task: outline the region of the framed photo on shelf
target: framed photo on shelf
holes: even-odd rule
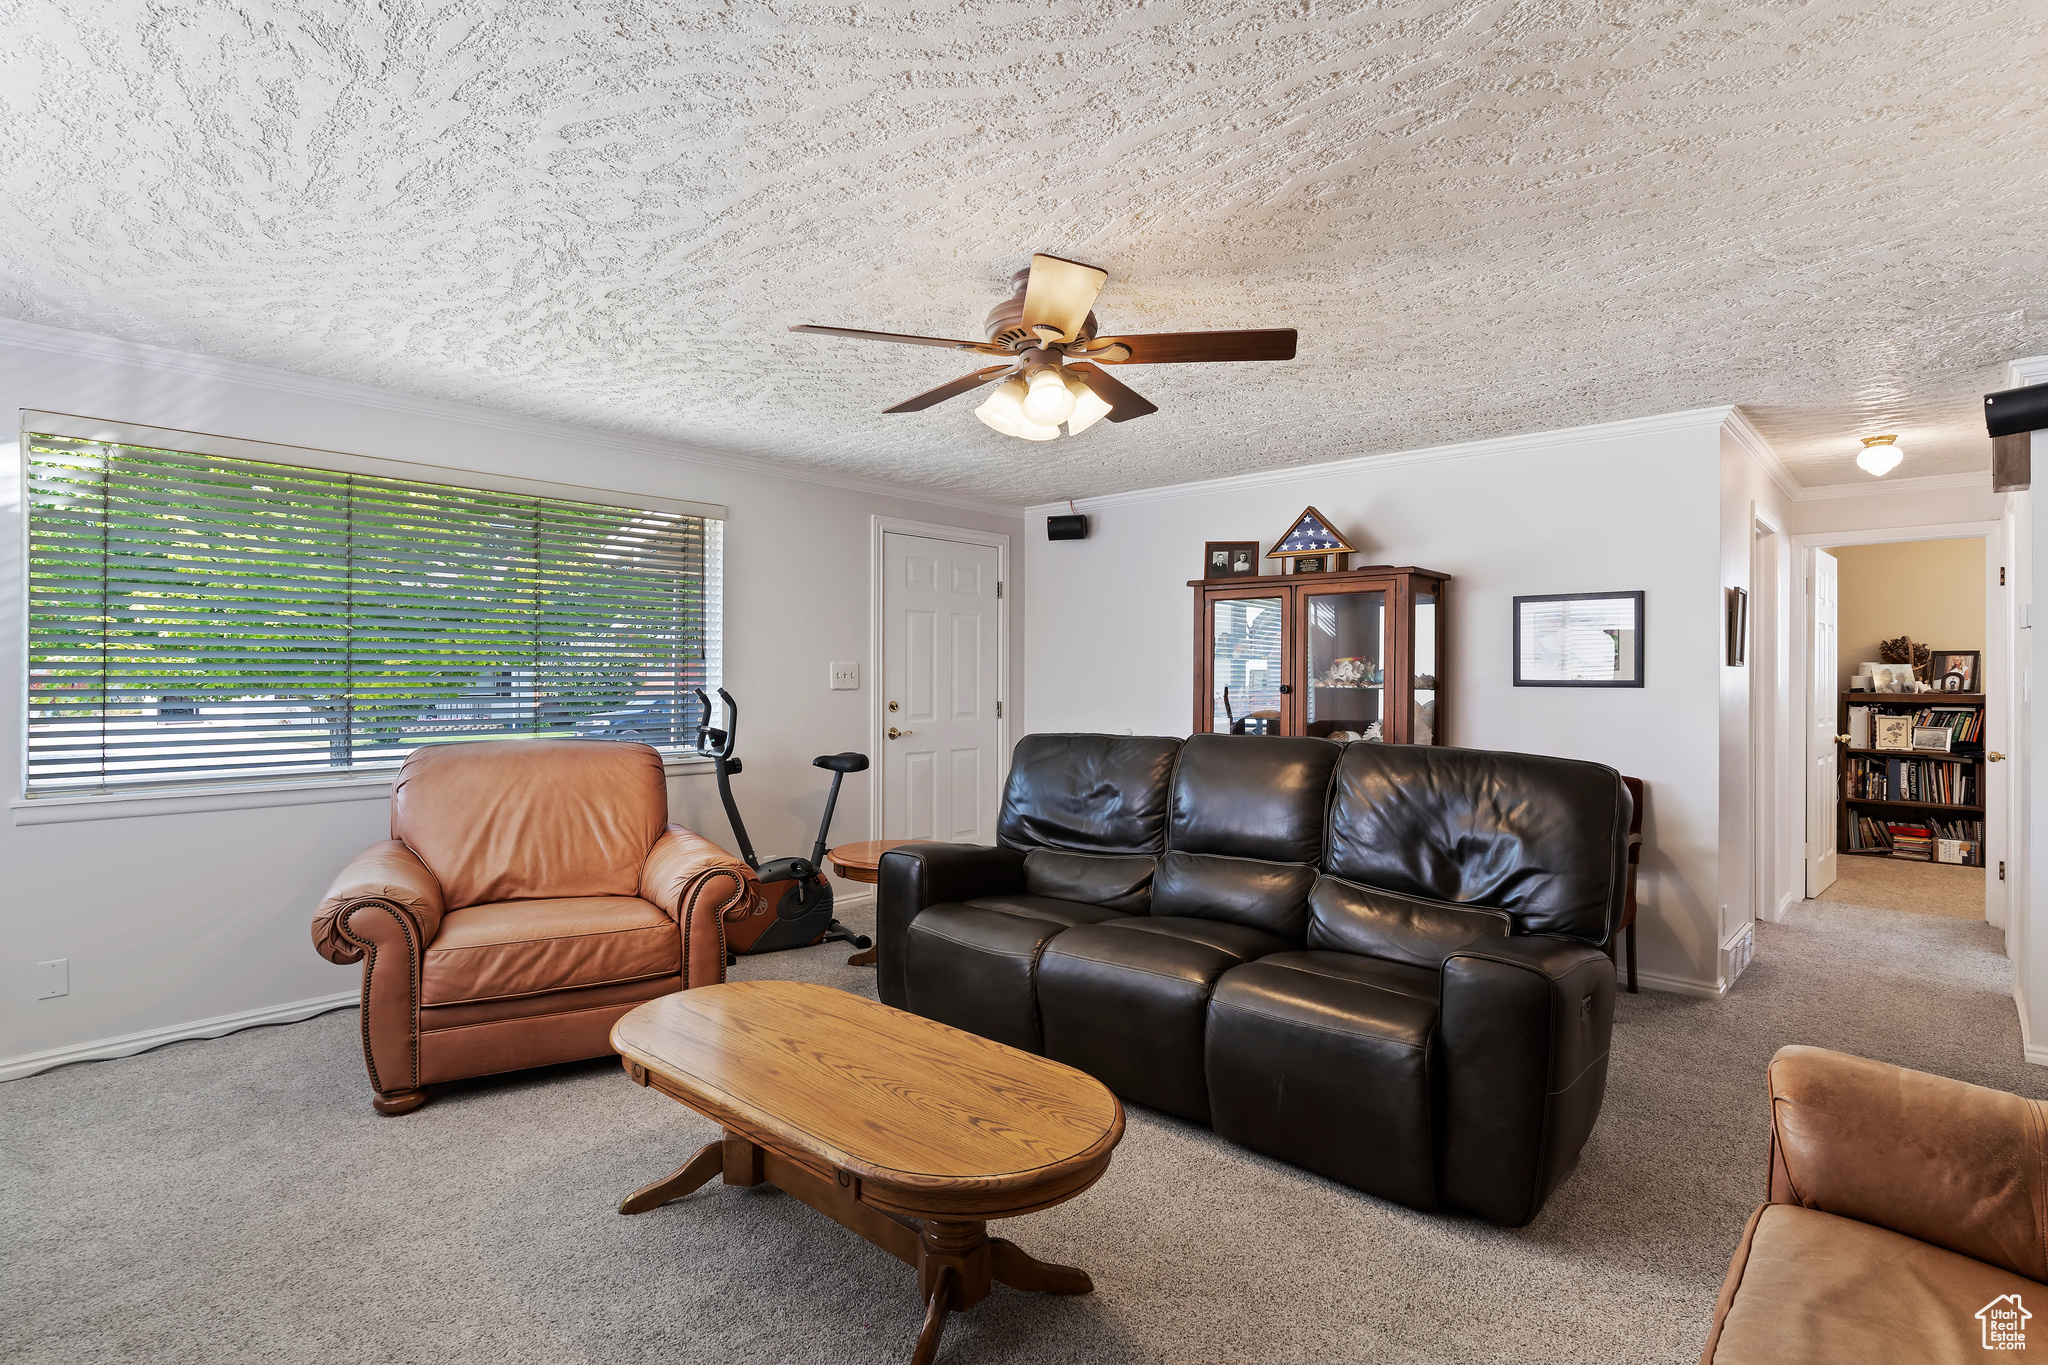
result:
[[[1930,673],[1936,687],[1941,690],[1968,693],[1981,693],[1981,651],[1968,650],[1933,651]],[[1959,685],[1950,686],[1951,679],[1959,679]]]
[[[1908,751],[1914,747],[1912,717],[1908,715],[1879,715],[1874,718],[1874,749]]]
[[[1645,592],[1635,591],[1516,596],[1513,600],[1513,686],[1596,687],[1643,687]]]
[[[1256,576],[1259,570],[1259,541],[1246,542],[1205,542],[1204,579],[1223,579]]]
[[[1953,730],[1942,726],[1916,727],[1911,730],[1912,747],[1917,750],[1937,750],[1943,752],[1952,752]]]

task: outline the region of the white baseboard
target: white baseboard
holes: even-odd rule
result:
[[[345,992],[205,1019],[11,1058],[0,1059],[0,1083],[22,1078],[74,1062],[114,1059],[145,1051],[176,1041],[213,1038],[254,1026],[297,1022],[333,1010],[358,1005],[360,998],[359,988]]]
[[[2048,1066],[2048,1047],[2036,1043],[2032,1036],[2029,1014],[2023,988],[2016,975],[2013,988],[2013,997],[2020,1025],[2023,1060],[2032,1064]]]
[[[1703,998],[1718,999],[1725,997],[1727,986],[1723,983],[1704,982],[1693,979],[1639,971],[1638,982],[1640,988]],[[1625,987],[1626,971],[1624,966],[1618,979]]]
[[[105,1060],[133,1055],[171,1042],[218,1037],[250,1027],[297,1022],[336,1009],[356,1006],[361,998],[359,988],[335,994],[293,1002],[9,1058],[0,1058],[0,1083],[34,1075],[72,1062]],[[877,898],[870,892],[835,900],[835,910],[871,910]]]

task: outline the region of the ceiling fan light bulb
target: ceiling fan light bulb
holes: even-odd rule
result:
[[[1864,448],[1856,458],[1857,465],[1875,477],[1882,477],[1900,464],[1903,458],[1903,452],[1894,435],[1864,438]]]
[[[1065,383],[1073,399],[1073,409],[1067,420],[1067,431],[1070,436],[1078,435],[1112,411],[1112,406],[1097,395],[1081,380],[1069,377]]]
[[[1013,378],[998,386],[984,402],[975,409],[975,415],[994,430],[1011,435],[1019,434],[1016,429],[1023,421],[1021,402],[1026,390],[1022,380]]]
[[[1027,380],[1028,390],[1022,401],[1022,415],[1026,421],[1040,425],[1056,427],[1067,419],[1074,410],[1075,399],[1058,367],[1050,367],[1034,371]]]
[[[998,386],[984,402],[974,410],[977,417],[991,428],[1003,434],[1029,440],[1054,440],[1059,434],[1058,426],[1033,422],[1025,413],[1023,402],[1027,392],[1026,383],[1020,379],[1014,378]]]

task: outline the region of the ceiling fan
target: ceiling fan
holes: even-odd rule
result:
[[[1294,359],[1297,333],[1294,329],[1250,330],[1099,336],[1092,306],[1109,275],[1099,268],[1038,253],[1029,268],[1014,275],[1015,295],[988,313],[986,342],[923,337],[807,324],[790,327],[794,331],[965,350],[1002,360],[883,410],[887,415],[919,411],[1001,380],[1000,385],[974,412],[996,431],[1029,440],[1052,440],[1061,434],[1076,435],[1101,419],[1119,423],[1157,411],[1154,405],[1100,367],[1109,365]]]

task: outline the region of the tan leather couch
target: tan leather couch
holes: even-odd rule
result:
[[[1725,1280],[1703,1356],[1704,1365],[1758,1365],[1978,1361],[2017,1354],[2008,1342],[1986,1351],[1987,1332],[2018,1329],[2036,1353],[2048,1348],[2048,1316],[2048,1286],[2048,1104],[1821,1048],[1781,1048],[1769,1068],[1772,1120],[1769,1200],[1752,1215]]]
[[[423,746],[406,758],[393,789],[390,838],[361,854],[335,878],[311,926],[316,950],[333,963],[363,962],[361,1030],[376,1109],[401,1114],[423,1104],[432,1083],[605,1055],[612,1023],[639,1001],[724,979],[723,915],[748,895],[744,864],[714,843],[667,821],[666,785],[659,753],[643,744],[582,740],[515,740]]]

